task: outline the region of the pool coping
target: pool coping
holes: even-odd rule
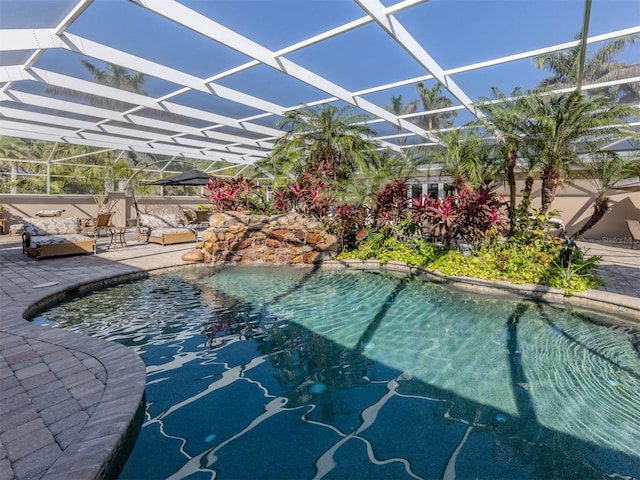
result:
[[[100,288],[148,274],[144,271],[126,273],[70,285],[63,285],[39,298],[22,311],[18,322],[6,321],[0,330],[8,335],[21,337],[29,343],[40,342],[51,347],[48,354],[59,358],[65,353],[76,357],[79,353],[96,360],[103,369],[106,376],[101,397],[85,423],[70,443],[56,456],[40,478],[67,480],[71,478],[99,478],[104,476],[121,445],[143,398],[146,382],[146,367],[140,357],[131,349],[117,343],[64,330],[35,325],[27,320],[39,310],[83,292],[88,292],[92,288]],[[56,408],[58,399],[51,396],[51,408]],[[67,382],[63,372],[62,383]]]
[[[191,246],[179,245],[166,247],[141,244],[113,251],[103,251],[98,255],[65,257],[36,261],[23,255],[18,244],[8,243],[0,249],[4,280],[0,292],[0,406],[0,478],[27,479],[87,479],[104,478],[112,467],[142,403],[146,386],[146,367],[138,354],[127,346],[61,329],[34,324],[27,320],[41,309],[79,294],[144,277],[169,268],[183,268],[190,264],[180,258]]]
[[[101,478],[109,468],[122,443],[143,399],[146,385],[146,367],[135,351],[120,344],[59,329],[45,328],[32,324],[26,320],[42,309],[76,295],[150,276],[156,273],[193,266],[202,268],[227,266],[185,262],[179,256],[166,259],[160,265],[130,265],[123,262],[116,273],[91,274],[84,280],[66,283],[45,289],[35,301],[16,302],[3,312],[3,324],[0,331],[57,346],[63,349],[81,352],[98,360],[107,374],[103,395],[89,419],[68,447],[64,449],[40,478],[54,479],[83,478]],[[584,308],[624,316],[619,322],[640,326],[640,299],[624,295],[593,290],[569,295],[563,290],[532,284],[517,285],[501,281],[491,281],[467,277],[446,276],[440,273],[394,261],[383,264],[376,260],[324,260],[318,267],[330,270],[342,270],[346,269],[406,275],[419,280],[428,281],[475,293],[517,297],[555,305]]]
[[[51,306],[94,291],[146,278],[158,273],[193,267],[204,267],[208,265],[184,261],[180,264],[155,267],[144,270],[134,270],[113,275],[105,275],[95,279],[64,286],[41,298],[27,307],[22,313],[22,317],[29,327],[37,329],[31,338],[50,343],[91,356],[99,361],[107,374],[107,379],[102,397],[95,410],[75,439],[52,464],[43,477],[48,480],[89,479],[105,478],[118,456],[142,404],[146,387],[146,366],[139,355],[130,348],[118,343],[65,330],[48,328],[32,324],[29,319]]]

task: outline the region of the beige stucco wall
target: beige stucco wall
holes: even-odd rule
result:
[[[65,209],[64,216],[95,217],[99,208],[91,195],[21,195],[0,194],[0,204],[5,205],[6,231],[13,224],[19,223],[23,217],[34,216],[36,212],[42,209]],[[630,236],[625,223],[626,218],[640,220],[640,192],[629,192],[610,189],[608,193],[612,202],[612,208],[596,226],[585,234],[584,238],[620,242],[630,241]],[[569,233],[575,232],[585,223],[592,213],[593,187],[587,180],[572,180],[565,182],[564,186],[559,187],[552,208],[561,211],[559,216],[564,221]],[[155,196],[136,198],[140,212],[154,211],[176,207],[195,207],[200,204],[208,203],[206,199],[198,196],[178,196],[166,197]],[[133,197],[126,197],[123,192],[110,192],[111,210],[115,212],[113,223],[117,225],[124,225],[127,219],[136,219]],[[539,207],[540,191],[540,182],[536,181],[533,192],[535,209]],[[416,179],[417,182],[438,182],[438,179]],[[503,186],[497,191],[506,196],[508,190]],[[519,180],[516,188],[521,191],[525,184]]]
[[[19,223],[23,217],[33,217],[38,210],[47,209],[65,210],[63,216],[67,217],[69,216],[92,217],[97,213],[97,208],[95,202],[91,196],[77,195],[29,195],[23,194],[19,195],[5,194],[0,194],[0,203],[4,205],[4,216],[6,220],[7,230],[9,226]]]
[[[5,234],[11,225],[20,223],[23,217],[33,217],[39,210],[48,209],[64,210],[63,217],[76,216],[82,218],[95,218],[98,212],[98,206],[91,195],[54,195],[0,194],[0,202],[5,208],[4,217],[6,221]],[[208,204],[207,199],[195,196],[177,197],[141,197],[136,199],[141,212],[155,211],[177,207],[182,208],[189,207],[193,208],[200,204]],[[109,196],[109,210],[115,212],[111,222],[115,225],[125,225],[127,220],[136,218],[134,202],[133,197],[128,197],[122,192],[111,192]]]
[[[612,208],[597,225],[584,234],[583,238],[609,241],[614,243],[627,241],[631,239],[624,220],[631,219],[640,220],[640,192],[632,192],[610,189],[608,195],[612,204]],[[575,232],[586,222],[593,212],[594,187],[589,181],[576,179],[565,181],[563,186],[559,187],[556,193],[556,197],[550,209],[559,211],[559,216],[564,222],[569,235]],[[534,200],[532,205],[535,209],[540,207],[540,181],[535,181],[533,193]],[[517,181],[517,191],[520,192],[524,187],[524,182]],[[500,187],[499,192],[506,196],[508,190],[504,187]]]

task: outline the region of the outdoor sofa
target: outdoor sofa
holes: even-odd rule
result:
[[[96,254],[96,240],[85,235],[81,231],[78,217],[71,216],[66,218],[52,217],[24,218],[22,223],[23,227],[22,239],[23,253],[38,259],[57,256],[80,254]]]
[[[191,228],[184,226],[181,216],[176,213],[164,213],[160,214],[139,214],[139,240],[164,245],[195,241],[197,238],[196,232]]]

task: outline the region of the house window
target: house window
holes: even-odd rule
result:
[[[440,196],[440,184],[436,183],[430,183],[425,186],[427,186],[427,190],[426,195],[427,195],[433,199],[438,199]]]

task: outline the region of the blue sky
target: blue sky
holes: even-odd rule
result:
[[[581,27],[585,0],[432,0],[396,13],[396,18],[445,70],[572,40]],[[215,75],[248,62],[250,58],[188,30],[127,0],[96,0],[67,31],[203,78]],[[364,16],[363,10],[352,0],[183,0],[185,5],[274,51]],[[353,92],[426,74],[426,70],[399,46],[376,23],[369,23],[339,36],[286,55],[288,59]],[[328,98],[327,94],[262,65],[219,80],[219,84],[287,107]],[[515,87],[534,88],[548,73],[535,69],[530,58],[518,61],[453,75],[452,79],[473,99],[490,95],[490,87],[496,86],[508,94]],[[0,25],[5,28],[32,28],[53,26],[75,2],[67,0],[0,0]],[[589,35],[594,35],[640,25],[640,0],[593,0]],[[255,109],[204,94],[191,92],[173,99],[185,105],[210,109],[239,118],[261,113]],[[77,53],[50,49],[39,59],[36,66],[62,73],[92,78],[81,65]],[[402,95],[405,103],[418,98],[414,84],[365,95],[366,99],[381,105],[388,105],[392,96]],[[148,93],[155,97],[177,90],[180,86],[163,80],[148,78]],[[629,63],[640,63],[640,45],[639,41],[618,58]],[[5,52],[0,59],[5,66],[28,56],[29,52]],[[472,119],[469,115],[460,114],[458,124]],[[103,69],[103,62],[87,59]],[[384,5],[391,6],[395,1],[385,0]],[[270,117],[259,122],[274,122]]]
[[[433,0],[397,14],[397,18],[445,69],[567,41],[581,28],[584,0]],[[225,47],[212,48],[211,43],[165,19],[148,13],[142,8],[125,0],[96,0],[86,13],[70,28],[70,32],[164,63],[198,76],[209,76],[245,62],[248,58]],[[349,0],[190,0],[183,3],[274,51],[323,31],[363,16],[360,6]],[[289,58],[354,90],[423,74],[424,70],[394,43],[390,41],[377,25],[370,24],[336,38],[293,54]],[[631,27],[640,23],[640,0],[593,0],[590,35]],[[0,0],[1,25],[9,24],[12,11],[28,9],[27,23],[38,26],[38,15],[32,12],[67,6],[74,3],[66,0]],[[526,66],[518,65],[512,70],[517,76],[504,81],[511,71],[481,72],[482,84],[524,85]],[[620,58],[628,61],[640,61],[640,49],[633,47]]]

